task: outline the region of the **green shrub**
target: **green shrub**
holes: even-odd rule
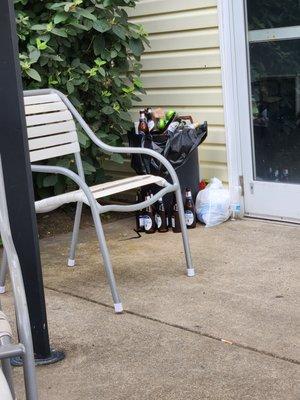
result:
[[[122,135],[133,125],[128,111],[132,106],[132,102],[139,100],[137,92],[144,93],[140,79],[140,57],[144,49],[144,44],[148,43],[142,26],[130,23],[125,7],[135,7],[136,0],[75,0],[71,2],[44,0],[15,0],[16,15],[24,89],[54,87],[67,94],[79,111],[99,137],[109,144],[118,145],[122,144]],[[79,131],[79,138],[82,150],[84,168],[90,184],[103,180],[103,156],[97,147],[92,144],[88,137]],[[40,196],[63,192],[66,188],[67,182],[62,176],[44,176],[40,175],[35,178],[35,188]],[[73,157],[66,157],[62,160],[53,160],[56,164],[71,168],[75,167]],[[114,162],[123,163],[122,156],[114,154],[110,157]]]

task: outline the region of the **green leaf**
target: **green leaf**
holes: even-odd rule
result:
[[[101,75],[104,77],[105,77],[105,71],[101,66],[100,68],[99,66],[98,71],[100,74]]]
[[[118,56],[118,51],[114,50],[112,50],[110,54],[112,59]]]
[[[99,19],[99,20],[94,21],[93,26],[95,30],[102,33],[107,31],[110,30],[111,26],[110,25],[107,21],[103,19]]]
[[[90,30],[90,28],[82,24],[80,24],[76,22],[70,22],[70,25],[78,29],[88,31]],[[75,34],[76,36],[76,33]]]
[[[130,39],[129,42],[129,46],[132,52],[135,56],[139,56],[143,53],[144,49],[144,47],[142,41],[139,39]]]
[[[89,10],[81,8],[77,8],[76,11],[77,15],[82,16],[93,21],[97,21],[97,17],[90,12]]]
[[[80,59],[79,58],[75,58],[74,60],[73,58],[72,64],[71,62],[72,67],[78,67],[80,64]]]
[[[110,158],[111,160],[111,161],[115,162],[119,164],[123,164],[124,163],[124,159],[122,155],[121,154],[113,153]]]
[[[48,47],[46,42],[41,40],[42,39],[38,38],[36,39],[36,43],[38,50],[44,50],[48,48],[46,47]]]
[[[100,58],[96,58],[98,59],[95,59],[95,64],[99,67],[106,64],[106,61],[100,59]]]
[[[134,92],[134,86],[125,86],[127,87],[123,87],[122,90],[124,93],[129,94],[133,92]]]
[[[62,12],[58,12],[54,17],[54,24],[58,24],[67,20],[69,16],[68,15],[67,13]]]
[[[30,63],[32,64],[37,62],[40,57],[40,53],[41,54],[39,50],[33,46],[28,46],[29,50],[30,50],[29,55]]]
[[[62,59],[61,56],[57,55],[47,54],[43,54],[43,57],[45,57],[49,60],[57,61],[59,62],[63,61],[63,57]]]
[[[52,4],[51,4],[47,6],[48,9],[52,9],[55,10],[61,8],[62,8],[67,4],[69,3],[67,2],[57,2]]]
[[[132,122],[132,118],[130,114],[128,112],[120,111],[119,114],[121,119],[123,119],[123,120]]]
[[[83,161],[83,166],[85,174],[89,175],[90,174],[96,171],[95,167],[91,164],[84,160]]]
[[[68,94],[72,94],[74,91],[74,86],[72,82],[70,81],[68,81],[66,85],[68,93]]]
[[[37,24],[32,26],[31,25],[31,30],[42,31],[46,31],[47,29],[47,24]]]
[[[62,194],[65,192],[65,181],[63,177],[59,176],[58,178],[58,182],[54,185],[54,193],[55,195]]]
[[[124,28],[123,27],[118,25],[114,25],[112,29],[115,34],[120,38],[123,40],[127,39],[126,38],[126,32]]]
[[[46,175],[48,176],[44,177],[43,182],[43,187],[49,187],[53,186],[57,183],[58,179],[57,175]]]
[[[111,0],[104,0],[103,3],[103,7],[109,7],[111,4]]]
[[[135,78],[133,81],[134,85],[139,88],[142,88],[143,87],[143,83],[142,82],[139,78]]]
[[[90,144],[90,140],[88,136],[81,132],[83,131],[79,130],[78,131],[78,138],[80,145],[84,148],[88,148]]]
[[[100,35],[96,36],[93,42],[93,48],[95,56],[97,56],[101,54],[102,50],[104,50],[105,46],[105,39],[103,35]]]
[[[121,79],[117,76],[114,76],[113,78],[115,85],[119,88],[120,87],[122,83]]]
[[[63,159],[59,159],[56,163],[56,165],[62,167],[66,168],[70,168],[70,160],[66,158],[61,158]]]
[[[72,7],[74,7],[74,3],[72,2],[65,2],[64,9],[65,12],[69,12]]]
[[[52,33],[58,36],[64,37],[67,38],[68,36],[68,35],[65,29],[57,28],[53,28],[52,31]]]
[[[33,79],[39,82],[41,82],[41,77],[39,73],[34,69],[32,68],[28,68],[30,69],[25,70],[26,74]]]
[[[113,108],[110,106],[106,106],[102,108],[102,112],[107,115],[110,115],[114,113],[115,112]]]

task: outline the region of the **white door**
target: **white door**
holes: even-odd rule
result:
[[[238,100],[237,116],[239,120],[239,129],[241,137],[241,160],[244,184],[245,215],[300,222],[300,0],[234,0],[233,25],[237,70],[235,70]]]

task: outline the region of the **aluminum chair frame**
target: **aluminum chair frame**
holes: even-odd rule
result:
[[[185,220],[184,208],[179,181],[176,173],[170,162],[161,155],[151,149],[127,147],[117,147],[109,145],[100,140],[87,124],[73,105],[63,93],[54,89],[42,89],[36,90],[25,91],[24,96],[30,96],[50,94],[54,94],[58,95],[72,115],[93,143],[106,153],[135,154],[143,154],[151,156],[159,161],[167,170],[171,178],[172,182],[168,183],[156,194],[149,200],[144,201],[137,204],[127,205],[100,205],[95,199],[90,189],[86,183],[84,173],[80,152],[74,152],[78,175],[65,167],[32,164],[32,172],[60,174],[66,176],[75,182],[85,195],[92,214],[98,239],[100,250],[103,258],[104,266],[107,278],[111,291],[114,304],[115,312],[122,312],[123,308],[120,296],[117,289],[111,261],[102,226],[100,215],[106,212],[133,212],[145,208],[154,203],[161,197],[170,192],[174,192],[176,197],[177,202],[187,269],[187,276],[191,277],[195,275],[195,271],[192,261],[187,230]],[[77,202],[73,231],[69,254],[68,266],[75,266],[75,256],[83,204],[81,200]],[[4,257],[0,274],[0,291],[5,291],[5,274],[6,265]]]
[[[7,266],[10,276],[14,298],[16,321],[19,338],[19,343],[15,344],[11,343],[11,336],[5,333],[0,336],[0,358],[2,366],[2,370],[6,379],[13,399],[16,399],[14,389],[10,361],[10,357],[21,356],[23,360],[24,379],[26,395],[26,400],[37,400],[38,398],[33,347],[30,323],[23,281],[19,260],[14,245],[11,234],[5,192],[2,165],[0,155],[0,232],[6,255]]]

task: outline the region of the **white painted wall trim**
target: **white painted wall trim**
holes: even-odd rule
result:
[[[270,40],[274,41],[279,40],[286,40],[295,39],[299,38],[300,34],[300,26],[298,25],[299,26],[284,27],[268,29],[264,29],[254,30],[250,31],[248,35],[250,43],[251,42],[262,42]]]
[[[240,185],[239,178],[242,174],[241,149],[241,140],[239,128],[240,125],[239,116],[238,92],[237,87],[237,77],[238,71],[237,67],[235,37],[233,23],[234,23],[233,2],[232,0],[218,0],[219,33],[220,41],[221,65],[222,75],[223,97],[227,155],[229,188],[232,196],[236,187]],[[244,38],[239,39],[244,41]]]

